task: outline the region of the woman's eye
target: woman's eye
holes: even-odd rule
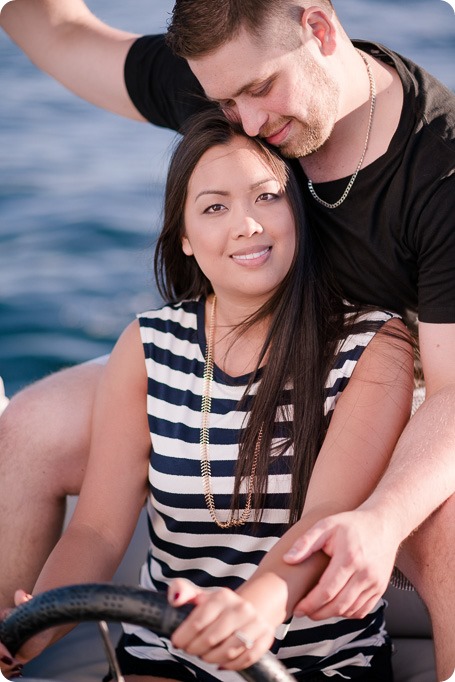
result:
[[[271,201],[279,197],[278,196],[278,195],[274,193],[266,192],[268,193],[263,193],[258,196],[257,201],[268,202],[266,201]]]
[[[203,212],[203,213],[207,214],[218,213],[222,211],[225,207],[221,204],[213,204],[206,208]]]

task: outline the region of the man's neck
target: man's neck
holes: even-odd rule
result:
[[[336,123],[329,139],[318,151],[306,157],[301,157],[299,161],[306,175],[315,183],[327,182],[347,177],[353,174],[359,162],[365,142],[370,108],[370,99],[341,117]],[[386,153],[400,120],[403,103],[403,90],[401,80],[396,69],[368,56],[373,73],[377,92],[376,103],[368,146],[362,166],[363,169]]]

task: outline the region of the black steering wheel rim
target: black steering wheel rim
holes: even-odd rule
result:
[[[176,608],[169,605],[164,594],[152,592],[143,588],[100,583],[74,585],[57,588],[40,594],[13,610],[0,625],[0,640],[14,656],[27,640],[41,631],[53,626],[85,621],[95,621],[106,620],[116,622],[127,622],[146,627],[161,635],[170,636],[191,610],[191,606]],[[238,673],[249,682],[296,682],[287,670],[269,651],[258,662]]]

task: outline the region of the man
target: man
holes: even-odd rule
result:
[[[84,98],[126,116],[176,128],[195,110],[206,104],[192,70],[210,100],[221,104],[227,115],[239,118],[247,133],[262,136],[296,160],[315,233],[319,235],[346,296],[404,312],[408,309],[418,312],[421,355],[428,397],[401,436],[387,473],[371,497],[358,510],[326,520],[303,540],[293,559],[300,560],[308,550],[322,550],[334,557],[318,587],[301,602],[301,610],[314,618],[361,614],[385,589],[399,548],[397,563],[423,596],[433,620],[439,680],[448,679],[455,667],[455,499],[455,422],[453,411],[455,392],[455,233],[453,229],[454,199],[454,96],[418,68],[377,45],[350,42],[328,1],[290,3],[286,0],[264,3],[242,1],[239,16],[223,13],[231,2],[215,3],[210,0],[177,1],[169,36],[174,49],[189,61],[172,57],[162,39],[138,38],[103,25],[77,0],[48,1],[18,0],[6,5],[1,16],[3,26],[39,65]],[[59,532],[58,506],[66,494],[80,490],[88,447],[91,401],[102,367],[91,365],[57,374],[16,397],[2,419],[3,462],[7,462],[3,506],[16,520],[13,536],[2,534],[11,566],[26,565],[6,591],[20,584],[28,589]],[[40,500],[32,514],[6,495],[18,478],[25,496],[40,488]],[[34,456],[42,465],[30,471],[30,432],[35,433]],[[71,440],[62,425],[70,408],[74,427]],[[19,526],[23,546],[34,550],[15,554]],[[30,430],[17,432],[21,420]],[[46,422],[46,435],[35,439]],[[13,575],[6,565],[1,575]],[[64,401],[71,392],[72,406]],[[49,413],[56,421],[49,427]]]

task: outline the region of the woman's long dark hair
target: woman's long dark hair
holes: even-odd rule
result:
[[[328,268],[323,267],[319,251],[308,227],[300,188],[287,162],[260,140],[248,138],[285,186],[296,226],[296,253],[290,270],[278,289],[264,306],[244,324],[243,329],[266,317],[270,319],[269,331],[250,381],[245,392],[244,402],[257,375],[258,368],[266,357],[256,395],[251,401],[251,410],[241,438],[231,510],[241,509],[239,489],[242,481],[250,476],[255,448],[261,426],[263,431],[254,490],[254,505],[258,520],[264,505],[277,410],[286,389],[290,388],[290,405],[284,407],[282,417],[288,429],[273,455],[280,455],[293,444],[294,456],[286,458],[293,483],[290,504],[290,523],[294,523],[301,515],[310,477],[326,431],[326,420],[324,414],[324,389],[328,374],[333,365],[338,342],[346,333],[345,314],[348,308],[328,279]],[[238,126],[228,121],[221,112],[211,111],[194,116],[183,131],[184,136],[176,148],[171,161],[166,185],[163,229],[159,237],[155,254],[155,274],[159,290],[164,299],[173,303],[202,296],[207,297],[212,291],[211,284],[200,269],[194,257],[184,255],[181,244],[184,233],[184,211],[190,177],[201,156],[213,146],[227,144],[237,136],[248,137]]]

